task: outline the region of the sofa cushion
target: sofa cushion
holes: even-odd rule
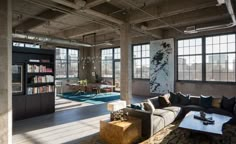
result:
[[[143,103],[144,107],[145,112],[146,111],[150,111],[152,114],[155,110],[155,107],[153,105],[150,101],[151,100],[146,100],[148,101]]]
[[[175,120],[176,117],[174,112],[168,110],[160,109],[156,109],[153,114],[156,116],[159,116],[163,118],[164,120],[165,126],[169,125],[171,123]]]
[[[157,97],[155,97],[148,99],[153,105],[155,108],[156,109],[160,107],[159,102],[158,98],[159,99],[158,95]]]
[[[212,107],[216,108],[220,108],[221,106],[221,98],[213,98],[212,103]]]
[[[229,98],[228,98],[224,96],[223,97],[221,103],[221,108],[229,112],[233,112],[233,108],[235,104],[235,97]]]
[[[179,103],[179,98],[177,94],[175,93],[170,92],[170,96],[169,99],[171,103],[171,105],[175,105]]]
[[[211,108],[212,106],[212,98],[213,100],[212,96],[205,96],[201,95],[200,98],[200,106],[204,107],[205,108]]]
[[[143,110],[144,110],[144,106],[143,103],[134,103],[136,104],[131,104],[130,107],[134,109]]]
[[[188,104],[193,105],[199,105],[200,103],[200,97],[198,96],[190,96],[190,103]]]
[[[152,119],[153,134],[157,133],[159,131],[165,127],[165,123],[164,119],[160,116],[156,116],[154,115]]]
[[[161,96],[157,99],[159,99],[159,106],[161,107],[165,107],[170,106],[171,102],[169,100],[169,96],[170,98],[169,94],[164,94],[166,95]]]
[[[175,115],[175,117],[178,117],[180,115],[182,108],[177,106],[171,106],[163,108],[164,110],[168,110],[173,112]]]
[[[179,104],[184,105],[188,105],[190,102],[189,95],[185,95],[181,93],[178,93],[179,99],[179,101],[180,99]]]
[[[196,105],[189,105],[181,107],[183,108],[184,115],[191,111],[205,111],[206,109],[200,106]]]
[[[232,113],[227,111],[220,108],[209,108],[208,110],[207,108],[207,113],[214,113],[222,115],[231,116],[232,118],[233,114]]]

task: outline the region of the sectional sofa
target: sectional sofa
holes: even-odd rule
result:
[[[128,107],[123,110],[128,113],[128,115],[142,119],[142,135],[144,138],[148,138],[176,120],[181,119],[190,111],[203,111],[209,113],[215,113],[225,115],[233,117],[232,118],[229,123],[234,124],[236,123],[236,116],[234,111],[236,111],[235,98],[229,99],[225,97],[221,98],[217,98],[209,96],[189,96],[178,93],[178,94],[171,93],[164,96],[160,96],[148,99],[144,102],[136,104],[132,107]],[[164,97],[164,105],[163,102],[163,98]],[[153,107],[155,108],[150,111]],[[150,104],[152,105],[150,109]]]

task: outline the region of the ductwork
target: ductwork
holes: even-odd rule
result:
[[[74,46],[83,47],[92,47],[92,45],[86,43],[82,43],[74,40],[68,40],[64,39],[56,38],[45,36],[30,34],[24,34],[14,33],[13,32],[12,37],[16,39],[28,40],[36,42],[48,43],[62,45]]]
[[[222,29],[231,28],[235,26],[236,26],[236,20],[235,15],[232,4],[231,0],[218,0],[218,5],[222,5],[223,3],[223,1],[226,6],[232,20],[232,22],[228,24],[225,24],[213,26],[200,28],[188,30],[183,31],[187,34],[190,34],[202,32],[207,31],[218,30]]]

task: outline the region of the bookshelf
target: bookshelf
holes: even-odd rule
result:
[[[53,113],[55,110],[55,63],[54,65],[55,57],[55,50],[37,49],[23,48],[13,47],[13,65],[20,64],[23,68],[22,72],[23,82],[22,80],[23,91],[20,93],[13,93],[13,120],[20,120],[45,114]]]

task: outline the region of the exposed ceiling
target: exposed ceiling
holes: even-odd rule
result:
[[[170,30],[176,31],[179,33],[183,33],[183,27],[193,26],[197,27],[205,24],[211,26],[218,23],[226,23],[230,21],[230,16],[225,5],[217,6],[217,0],[136,0],[13,0],[13,32],[22,33],[31,33],[45,35],[54,37],[84,41],[84,36],[86,36],[86,42],[92,43],[92,35],[90,41],[88,36],[96,32],[97,39],[97,43],[119,41],[119,32],[120,26],[124,23],[130,23],[132,27],[132,38],[141,37],[151,37],[155,39],[160,39],[163,35],[163,31]]]

